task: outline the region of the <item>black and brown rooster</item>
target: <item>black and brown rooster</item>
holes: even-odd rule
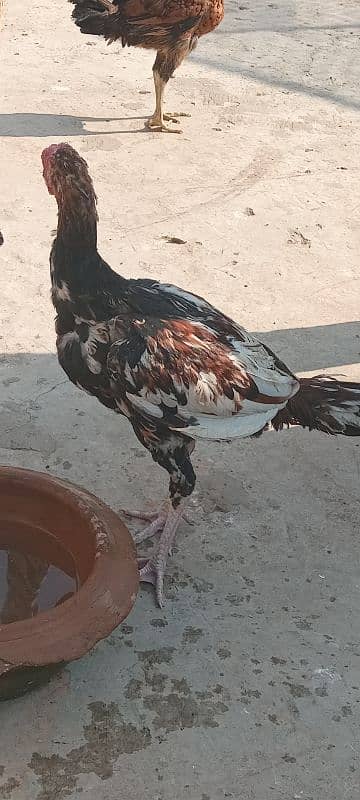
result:
[[[223,18],[224,14],[223,0],[113,0],[70,0],[75,6],[72,16],[82,33],[102,36],[110,43],[120,40],[123,47],[132,46],[156,50],[157,54],[153,67],[156,102],[155,112],[146,125],[152,130],[181,133],[180,129],[170,128],[165,124],[166,119],[177,123],[177,117],[189,115],[181,112],[166,115],[163,110],[163,97],[165,86],[175,70],[196,45],[198,38],[216,28]]]
[[[137,515],[151,522],[138,536],[137,542],[162,532],[151,559],[140,565],[140,579],[154,583],[159,604],[163,604],[163,579],[166,562],[187,499],[195,487],[195,473],[190,459],[197,439],[226,440],[257,435],[271,426],[275,431],[292,424],[331,434],[360,436],[360,384],[341,382],[328,377],[298,378],[265,345],[203,299],[179,288],[149,279],[128,280],[112,270],[98,253],[96,197],[86,163],[70,145],[61,144],[48,147],[42,154],[45,183],[58,202],[58,226],[50,257],[52,297],[56,312],[57,351],[60,364],[74,384],[94,396],[107,407],[127,417],[138,439],[170,476],[170,504],[155,515]]]

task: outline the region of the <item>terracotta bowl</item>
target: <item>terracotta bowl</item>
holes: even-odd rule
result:
[[[62,551],[68,554],[76,568],[79,587],[75,593],[59,605],[28,618],[0,625],[0,699],[18,696],[40,684],[65,663],[81,657],[122,622],[130,612],[136,598],[139,580],[135,551],[129,532],[117,515],[94,496],[78,487],[43,473],[7,467],[0,467],[0,542],[9,544],[13,532],[26,538],[28,552],[36,554],[36,543],[40,535],[54,537]]]

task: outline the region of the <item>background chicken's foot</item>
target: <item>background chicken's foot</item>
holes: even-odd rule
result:
[[[154,115],[154,116],[149,119],[145,124],[148,129],[156,132],[158,131],[162,132],[166,132],[180,134],[183,132],[180,128],[172,128],[166,125],[162,118]],[[165,119],[167,115],[163,115]]]
[[[175,112],[171,113],[169,112],[165,112],[167,113],[163,113],[163,119],[166,121],[170,121],[179,124],[178,122],[178,118],[183,117],[191,117],[191,114],[184,112]]]

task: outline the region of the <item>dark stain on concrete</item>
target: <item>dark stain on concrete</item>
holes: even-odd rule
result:
[[[183,573],[176,569],[174,569],[171,575],[168,576],[168,585],[170,592],[168,590],[168,596],[175,600],[178,591],[182,588],[186,588],[190,586],[194,589],[197,594],[200,594],[209,592],[214,588],[214,584],[201,578],[193,576],[187,573]]]
[[[226,702],[231,698],[228,689],[218,684],[203,691],[193,691],[184,677],[174,678],[157,671],[157,664],[171,663],[173,658],[173,648],[163,648],[159,650],[143,651],[139,654],[144,674],[145,687],[151,691],[144,696],[143,703],[145,708],[156,713],[152,722],[154,729],[167,733],[193,727],[218,727],[217,716],[229,710]],[[203,634],[202,629],[187,628],[186,632],[192,642]],[[161,736],[161,741],[165,740]]]
[[[352,710],[350,705],[348,704],[341,708],[342,714],[345,717],[351,716],[352,714]]]
[[[164,647],[158,649],[141,651],[137,651],[138,659],[147,667],[151,667],[157,664],[170,664],[173,659],[173,653],[175,652],[175,648],[171,647]]]
[[[124,721],[116,703],[112,702],[108,703],[98,701],[90,703],[91,720],[89,724],[84,726],[85,744],[72,749],[64,756],[57,754],[45,756],[37,752],[33,753],[29,765],[39,780],[41,788],[35,800],[62,800],[71,795],[76,787],[79,774],[93,773],[103,780],[110,778],[113,773],[113,767],[119,757],[124,753],[129,754],[143,749],[151,745],[151,737],[149,729],[145,727],[139,728],[132,724]]]
[[[219,683],[202,691],[193,691],[184,677],[173,677],[158,671],[158,664],[172,664],[174,648],[166,647],[157,650],[138,651],[138,656],[141,663],[144,676],[143,683],[133,680],[127,686],[127,693],[135,693],[138,697],[140,690],[143,697],[143,704],[145,709],[154,712],[152,723],[154,729],[162,734],[194,727],[218,727],[217,717],[229,710],[227,703],[230,699],[230,691]],[[203,635],[202,629],[187,627],[184,632],[186,642],[194,642]],[[165,741],[162,737],[157,741]]]
[[[203,635],[203,630],[199,628],[196,628],[192,626],[189,626],[185,628],[182,636],[182,640],[183,644],[196,643]]]
[[[191,578],[190,582],[196,592],[199,594],[210,592],[214,587],[214,584],[204,579],[200,578]]]
[[[224,555],[218,553],[212,552],[214,553],[207,553],[205,557],[208,562],[212,563],[216,563],[224,559]]]
[[[278,657],[276,656],[272,656],[271,658],[271,662],[275,665],[282,665],[280,666],[286,665],[287,661],[285,658]]]
[[[306,697],[311,695],[310,689],[301,684],[293,684],[285,681],[284,685],[288,686],[290,693],[293,697],[300,698]]]
[[[232,605],[236,607],[240,606],[245,600],[248,604],[249,603],[251,599],[251,595],[249,594],[245,596],[243,595],[232,594],[228,594],[224,599]]]
[[[165,628],[168,624],[166,620],[161,618],[155,618],[157,619],[152,619],[150,622],[151,626],[157,628]]]
[[[299,714],[299,710],[294,701],[290,700],[287,704],[290,712],[296,716],[300,715]]]
[[[160,771],[158,767],[155,767],[155,773],[157,774],[157,778],[159,782],[162,782],[164,780],[164,776],[163,775]]]
[[[174,648],[170,647],[164,647],[157,650],[138,651],[137,653],[142,665],[144,676],[144,680],[147,687],[151,689],[152,692],[161,693],[164,691],[167,679],[167,675],[156,670],[157,664],[170,664],[173,659]]]
[[[20,781],[14,778],[15,777],[10,777],[4,784],[0,786],[0,796],[1,800],[9,800],[14,790],[20,786]]]
[[[203,690],[199,691],[196,691],[195,694],[196,697],[201,700],[212,699],[212,692],[209,690]]]
[[[145,707],[155,712],[155,716],[153,722],[154,728],[163,730],[168,733],[173,731],[196,727],[211,728],[218,727],[219,724],[216,718],[218,715],[223,714],[229,710],[228,706],[223,702],[224,698],[214,697],[213,692],[210,692],[210,698],[204,699],[197,699],[196,694],[190,692],[189,694],[181,696],[174,692],[166,694],[148,696],[144,700]]]
[[[162,693],[165,689],[166,683],[168,679],[166,674],[157,672],[152,672],[148,670],[145,670],[145,681],[147,686],[154,692]]]
[[[275,714],[268,714],[268,719],[275,725],[279,725],[280,723],[278,722],[277,715]]]
[[[228,702],[229,702],[231,697],[230,692],[226,687],[224,687],[220,684],[216,684],[216,685],[213,690],[214,694],[221,695],[222,695],[222,699]]]
[[[220,659],[224,660],[229,658],[232,655],[230,650],[229,649],[225,647],[222,647],[217,650],[217,655],[218,655]]]
[[[0,765],[0,777],[2,777],[4,773],[5,769],[6,768],[2,765]]]
[[[304,619],[299,619],[294,623],[297,628],[301,630],[311,630],[312,628],[312,623],[308,621],[310,620]]]
[[[188,695],[190,694],[190,687],[184,677],[181,679],[171,679],[173,690],[179,694]]]
[[[122,625],[121,626],[121,632],[126,635],[129,635],[133,633],[133,626],[127,625],[128,624],[124,624]]]
[[[261,697],[261,693],[259,690],[243,689],[241,692],[241,702],[246,705],[250,704],[252,698],[254,698],[258,699]]]
[[[243,575],[242,577],[246,585],[246,586],[251,587],[255,587],[255,582],[247,576]]]
[[[286,752],[284,756],[282,756],[282,760],[283,760],[287,763],[296,763],[296,757],[292,756],[287,753]]]
[[[135,699],[141,696],[142,685],[143,687],[142,681],[134,678],[132,678],[128,683],[125,689],[124,695],[128,699]]]
[[[322,697],[326,697],[328,696],[328,692],[325,686],[321,687],[319,687],[315,689],[315,695]]]

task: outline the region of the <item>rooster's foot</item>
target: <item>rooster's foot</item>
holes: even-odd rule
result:
[[[135,544],[138,544],[145,540],[153,538],[156,534],[163,530],[167,517],[167,512],[159,512],[150,524],[146,526],[140,531],[134,534],[133,537]]]
[[[125,517],[150,523],[137,533],[132,534],[132,537],[135,544],[138,544],[145,540],[153,538],[158,533],[163,530],[165,524],[169,513],[169,502],[165,501],[161,507],[155,511],[150,511],[130,510],[122,508],[118,511]],[[194,522],[185,511],[182,515],[182,519],[191,526],[193,526]],[[169,549],[169,555],[171,555],[171,551]]]
[[[172,546],[180,520],[183,514],[182,502],[176,509],[171,507],[166,516],[159,542],[155,547],[153,555],[148,559],[138,559],[140,582],[149,582],[155,586],[156,598],[159,606],[163,607],[164,603],[163,586],[164,576],[168,555],[171,554]],[[149,531],[150,525],[147,530]]]
[[[132,511],[121,509],[121,512],[127,517],[149,522],[142,530],[132,535],[133,540],[135,544],[138,544],[145,540],[153,537],[163,529],[168,515],[168,506],[164,507],[157,511],[150,512]]]
[[[144,582],[152,584],[155,588],[157,602],[160,608],[162,608],[164,604],[163,588],[164,570],[159,568],[151,559],[138,559],[140,582]]]

